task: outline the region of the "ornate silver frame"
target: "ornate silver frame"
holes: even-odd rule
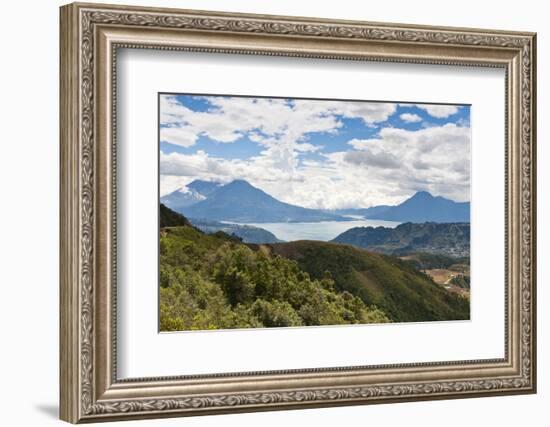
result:
[[[61,419],[74,423],[82,422],[376,403],[536,392],[535,285],[536,249],[535,116],[535,33],[526,33],[255,15],[89,4],[73,4],[61,7],[61,45],[60,124],[61,146],[60,349]],[[505,357],[501,359],[418,364],[263,372],[186,377],[119,380],[116,374],[116,309],[115,154],[116,51],[119,47],[160,49],[399,62],[500,67],[506,69],[506,177],[506,324]]]

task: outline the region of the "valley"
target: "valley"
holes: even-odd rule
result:
[[[466,298],[470,299],[469,276],[458,271],[442,269],[432,269],[430,270],[423,270],[424,273],[431,277],[433,281],[449,291],[460,295]]]

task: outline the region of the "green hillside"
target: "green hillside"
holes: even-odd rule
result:
[[[456,257],[468,258],[470,254],[470,223],[440,223],[428,222],[419,224],[410,222],[401,224],[394,228],[384,227],[354,227],[337,236],[333,241],[339,243],[349,244],[356,247],[387,254],[401,256],[419,252]]]
[[[224,223],[216,221],[201,219],[197,219],[191,218],[190,221],[192,225],[206,233],[214,233],[218,231],[222,231],[230,235],[234,235],[239,238],[245,243],[273,243],[282,242],[274,234],[262,228],[243,224]]]
[[[411,262],[417,270],[436,269],[447,269],[462,266],[462,269],[469,271],[470,257],[454,257],[441,254],[434,254],[422,252],[415,252],[401,257],[401,259]]]
[[[389,322],[387,316],[380,310],[366,304],[358,297],[347,291],[336,290],[334,281],[328,276],[313,279],[298,267],[296,262],[280,256],[268,254],[261,250],[254,250],[222,232],[208,235],[188,225],[160,228],[160,327],[161,331],[265,327],[374,323]],[[175,217],[169,209],[161,209],[161,224],[173,223],[162,217],[164,212],[179,223],[183,216]]]
[[[170,209],[163,204],[160,204],[159,211],[160,215],[160,227],[162,228],[166,227],[183,226],[191,226],[191,223],[187,219],[187,218],[180,214]]]
[[[469,319],[469,301],[459,296],[454,295],[435,283],[425,274],[415,269],[413,264],[395,257],[374,253],[347,245],[315,241],[298,241],[296,242],[262,245],[263,251],[295,260],[300,268],[306,272],[314,279],[330,277],[334,280],[337,291],[347,291],[359,297],[368,305],[375,305],[385,312],[391,320],[400,322]]]

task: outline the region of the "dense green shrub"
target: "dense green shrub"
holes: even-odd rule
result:
[[[317,280],[311,279],[308,273],[301,270],[296,262],[277,255],[267,255],[260,251],[255,251],[231,237],[223,234],[207,235],[189,226],[165,228],[161,232],[160,253],[160,326],[162,331],[262,327],[347,324],[390,321],[382,311],[368,306],[359,298],[348,292],[337,292],[331,273],[327,272]]]

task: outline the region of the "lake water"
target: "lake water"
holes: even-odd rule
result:
[[[307,240],[329,241],[351,228],[358,227],[365,227],[369,226],[376,227],[381,226],[390,228],[394,228],[401,223],[398,222],[380,220],[358,219],[354,217],[355,219],[348,221],[299,222],[279,223],[246,223],[249,225],[265,229],[274,234],[278,239],[286,241]]]

